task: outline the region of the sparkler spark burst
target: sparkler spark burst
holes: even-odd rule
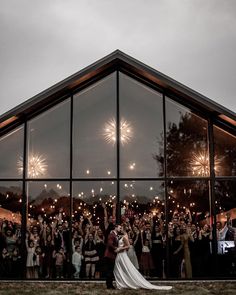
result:
[[[206,151],[202,151],[204,152],[195,153],[193,154],[192,159],[190,162],[190,164],[192,168],[193,175],[204,176],[208,176],[210,175],[209,160],[208,152]],[[219,171],[221,160],[216,158],[215,156],[214,162],[215,166],[214,167],[215,173],[218,173]]]
[[[120,125],[120,141],[122,145],[126,144],[127,143],[132,139],[133,135],[133,130],[131,124],[127,121],[125,119],[121,118]],[[112,143],[115,144],[116,140],[116,120],[113,118],[106,122],[104,128],[104,132],[103,134],[105,139],[108,143]]]
[[[28,160],[28,177],[32,178],[36,178],[45,174],[47,169],[47,164],[45,163],[45,159],[40,155],[31,155]],[[19,173],[22,174],[23,170],[23,159],[21,156],[17,164]]]

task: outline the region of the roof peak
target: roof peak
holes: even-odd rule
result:
[[[150,85],[157,89],[161,89],[166,95],[171,95],[184,100],[190,105],[195,106],[200,109],[213,114],[218,117],[223,115],[232,119],[236,122],[236,114],[217,103],[191,89],[169,77],[156,70],[151,67],[146,65],[129,55],[119,49],[117,49],[90,65],[40,93],[4,114],[0,116],[0,131],[5,130],[5,128],[12,127],[17,122],[23,122],[28,118],[33,116],[42,109],[50,105],[55,104],[66,97],[70,96],[75,90],[77,91],[93,83],[112,72],[119,70]]]

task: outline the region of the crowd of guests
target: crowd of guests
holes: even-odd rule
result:
[[[81,216],[72,222],[72,232],[70,232],[69,222],[59,213],[53,221],[46,221],[39,215],[37,220],[29,225],[26,232],[25,241],[22,240],[20,225],[6,220],[0,220],[0,278],[19,278],[25,275],[30,279],[75,278],[96,279],[103,278],[105,274],[104,252],[106,248],[107,238],[116,221],[116,209],[113,205],[113,213],[108,217],[107,208],[103,203],[104,212],[102,221],[99,226],[93,219],[92,215]],[[146,277],[153,277],[164,278],[168,277],[177,278],[207,277],[211,275],[212,251],[212,228],[206,222],[195,224],[192,220],[190,211],[181,212],[175,211],[166,231],[163,214],[134,214],[130,217],[125,211],[121,218],[121,223],[124,230],[128,235],[130,246],[128,250],[128,255],[136,268]],[[217,222],[217,240],[234,239],[235,233],[229,222],[222,223]],[[167,271],[167,256],[169,261],[169,268]],[[22,271],[26,265],[26,274]]]

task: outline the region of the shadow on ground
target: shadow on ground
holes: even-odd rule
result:
[[[159,285],[167,285],[173,286],[173,289],[169,291],[161,291],[139,290],[106,290],[105,284],[99,283],[81,283],[77,282],[73,283],[53,282],[42,283],[40,282],[22,282],[12,283],[0,282],[0,295],[19,295],[23,294],[44,295],[58,295],[56,294],[71,295],[77,294],[84,295],[90,295],[88,294],[97,295],[115,294],[130,295],[140,294],[145,295],[149,294],[168,295],[166,294],[174,295],[178,294],[185,295],[209,295],[214,294],[227,295],[231,295],[236,294],[236,282],[229,282],[186,282],[182,283],[171,282],[163,284],[160,283]]]

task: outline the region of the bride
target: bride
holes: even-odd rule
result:
[[[127,250],[129,249],[129,242],[128,237],[126,233],[124,233],[124,235],[119,239],[118,243],[117,254],[115,262],[114,273],[116,284],[118,289],[127,288],[136,289],[141,288],[146,289],[165,290],[169,290],[173,288],[170,286],[157,286],[152,284],[145,279],[139,272],[132,263],[127,254]]]

